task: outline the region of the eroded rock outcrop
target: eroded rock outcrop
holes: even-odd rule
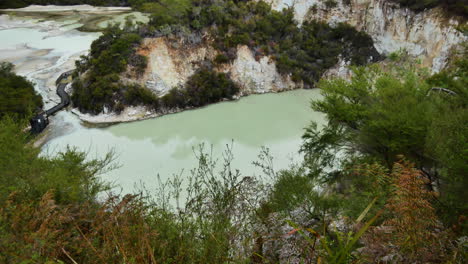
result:
[[[419,13],[414,12],[406,8],[401,8],[396,4],[386,0],[336,0],[336,7],[327,7],[324,0],[266,0],[278,11],[291,6],[294,10],[296,19],[301,23],[313,19],[325,21],[330,24],[345,22],[369,34],[374,41],[375,48],[382,54],[388,54],[405,48],[409,54],[421,59],[423,67],[429,67],[433,72],[437,72],[445,67],[452,48],[461,43],[468,40],[457,28],[461,22],[454,18],[450,19],[446,17],[440,9],[436,8]]]
[[[182,46],[177,46],[182,44],[172,42],[162,37],[159,38],[146,38],[138,52],[139,54],[144,55],[148,58],[148,66],[144,75],[138,80],[141,84],[154,91],[159,95],[165,95],[171,88],[184,85],[190,76],[207,60],[213,60],[217,53],[210,45]]]
[[[142,78],[138,78],[138,82],[152,90],[159,95],[164,95],[173,87],[183,86],[190,76],[194,74],[197,69],[212,61],[218,53],[214,48],[207,44],[195,46],[176,44],[174,48],[174,43],[165,38],[149,38],[145,39],[138,53],[147,56],[148,60],[148,66]],[[274,92],[282,91],[297,88],[299,84],[295,84],[288,76],[283,76],[277,71],[275,62],[270,57],[266,56],[256,60],[251,50],[246,46],[240,46],[237,51],[237,58],[232,62],[214,68],[216,71],[228,73],[233,81],[238,84],[241,90],[241,95],[245,95],[257,93]]]
[[[336,0],[336,6],[327,6],[323,0],[264,0],[270,3],[274,9],[279,10],[289,7],[293,8],[296,20],[300,23],[310,20],[320,20],[332,25],[345,22],[370,35],[378,52],[382,54],[388,54],[404,49],[411,55],[420,59],[423,67],[429,67],[434,73],[442,70],[446,65],[452,49],[461,43],[468,40],[466,36],[457,29],[462,22],[454,18],[448,19],[439,8],[432,9],[417,13],[405,8],[400,8],[397,4],[384,0]],[[166,94],[171,88],[183,86],[192,74],[201,67],[212,62],[218,53],[206,40],[200,44],[184,44],[179,40],[170,40],[163,37],[145,39],[138,52],[148,58],[148,66],[142,77],[126,79],[125,81],[136,82],[147,87],[152,90],[159,96]],[[270,56],[255,57],[252,51],[246,46],[239,46],[237,50],[237,57],[234,61],[215,67],[216,71],[228,73],[233,81],[238,84],[241,89],[240,96],[257,93],[276,92],[298,88],[303,86],[299,83],[294,83],[289,76],[280,75],[273,60]],[[127,121],[147,118],[159,115],[143,108],[132,108],[132,116],[127,116],[125,111],[119,115],[112,113],[107,118],[96,120],[92,118],[83,118],[91,122],[104,122],[108,119],[114,122]],[[346,78],[350,76],[349,62],[341,58],[336,66],[331,68],[324,73],[324,77],[338,76]]]

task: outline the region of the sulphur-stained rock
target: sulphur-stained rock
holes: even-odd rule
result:
[[[143,43],[138,53],[148,57],[148,67],[144,75],[138,81],[157,93],[159,95],[163,95],[169,91],[173,87],[183,86],[188,79],[199,67],[202,62],[208,59],[212,60],[217,53],[210,45],[185,45],[176,49],[167,38],[161,37],[158,38],[148,38],[144,39]]]
[[[142,78],[138,78],[138,82],[144,85],[159,95],[164,95],[173,87],[183,86],[191,75],[208,61],[212,61],[218,52],[212,48],[209,44],[197,45],[185,44],[176,49],[171,45],[169,40],[160,36],[159,38],[146,38],[138,53],[148,57],[148,67]],[[215,69],[215,70],[229,74],[232,80],[238,84],[241,89],[241,94],[245,95],[257,93],[275,92],[293,89],[300,87],[287,76],[280,75],[273,60],[267,56],[261,57],[257,62],[251,50],[246,46],[239,46],[237,53],[237,57],[233,62],[221,66]]]
[[[231,79],[239,85],[243,94],[260,93],[289,90],[298,86],[288,77],[281,76],[276,69],[276,64],[267,56],[261,57],[259,61],[256,61],[250,49],[246,46],[241,46],[237,52],[237,58],[232,64],[227,67],[227,72],[230,73]]]
[[[386,54],[404,49],[411,55],[420,58],[424,67],[429,67],[433,72],[437,72],[445,67],[452,48],[461,43],[468,40],[457,28],[461,22],[454,18],[450,19],[446,18],[440,9],[436,8],[419,13],[414,12],[406,8],[401,8],[396,4],[387,0],[336,0],[336,7],[326,8],[325,1],[319,0],[264,0],[270,3],[274,9],[279,10],[290,7],[294,8],[295,18],[299,23],[309,20],[321,20],[333,25],[341,22],[345,22],[369,34],[374,41],[375,47],[379,53]]]
[[[384,55],[404,49],[411,55],[420,59],[422,66],[430,68],[434,72],[438,72],[446,66],[448,58],[453,48],[463,42],[468,40],[457,28],[461,22],[454,18],[450,19],[443,15],[441,9],[437,8],[417,13],[386,0],[336,0],[336,7],[327,7],[324,0],[264,0],[270,3],[274,9],[279,10],[290,7],[294,10],[295,19],[300,23],[311,20],[317,20],[325,22],[333,26],[341,22],[345,22],[367,33],[372,37],[376,50]],[[294,83],[289,76],[279,74],[273,59],[268,56],[258,57],[246,46],[238,46],[236,57],[234,61],[221,65],[209,65],[219,53],[210,44],[210,40],[191,42],[176,38],[170,39],[163,37],[153,37],[144,39],[137,53],[148,57],[148,67],[142,76],[133,76],[128,71],[121,79],[126,82],[135,82],[150,89],[158,96],[164,96],[171,88],[184,86],[188,79],[201,67],[212,66],[215,71],[227,73],[233,81],[239,85],[240,91],[236,98],[250,94],[283,91],[302,87],[301,83]],[[130,111],[124,111],[119,114],[109,115],[104,118],[97,119],[89,117],[81,118],[91,122],[113,122],[134,120],[152,117],[161,114],[155,113],[149,114],[148,109],[140,108],[135,108],[136,114],[131,115]],[[349,78],[351,74],[349,67],[350,62],[340,58],[337,64],[325,72],[323,76],[329,78],[334,76]],[[182,110],[177,108],[174,112]]]

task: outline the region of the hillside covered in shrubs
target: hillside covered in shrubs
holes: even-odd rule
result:
[[[312,123],[303,136],[304,163],[294,165],[288,170],[274,171],[274,159],[264,147],[254,164],[263,170],[263,175],[247,176],[233,166],[232,146],[228,146],[222,158],[213,157],[203,145],[194,150],[199,164],[188,173],[175,175],[155,188],[123,196],[109,193],[103,197],[97,195],[109,189],[109,185],[99,180],[99,175],[113,168],[115,156],[111,153],[100,160],[89,159],[86,154],[71,149],[46,159],[29,143],[31,139],[17,122],[5,116],[0,123],[0,263],[308,263],[380,263],[386,261],[398,263],[465,263],[467,259],[467,212],[465,191],[467,186],[466,165],[467,82],[466,55],[462,56],[444,72],[432,76],[407,61],[404,54],[395,54],[386,64],[355,68],[351,82],[341,79],[323,80],[318,83],[324,98],[313,102],[312,108],[326,114],[328,122],[322,130]],[[204,98],[226,96],[221,93],[208,94],[197,83],[204,79],[226,82],[225,77],[201,70],[191,81],[195,91],[205,94]],[[190,100],[195,105],[202,105],[204,101]]]
[[[38,110],[42,109],[43,103],[42,98],[34,89],[33,84],[24,77],[16,75],[13,70],[15,65],[7,62],[0,62],[0,117],[8,115],[20,119],[29,118]]]
[[[381,59],[373,45],[373,41],[367,34],[357,31],[346,23],[332,27],[323,22],[311,21],[300,25],[293,19],[293,9],[286,9],[280,12],[271,9],[270,5],[262,1],[192,1],[180,0],[176,1],[159,1],[155,3],[133,2],[139,8],[152,13],[150,24],[136,26],[128,24],[122,29],[116,26],[107,29],[101,37],[92,44],[90,54],[77,63],[78,73],[82,74],[80,79],[74,83],[73,103],[83,112],[97,114],[106,109],[119,112],[123,107],[130,105],[145,105],[155,111],[164,111],[164,109],[194,107],[229,99],[238,92],[228,75],[218,73],[218,68],[236,59],[238,45],[247,45],[252,51],[256,59],[269,55],[275,62],[280,74],[291,76],[293,82],[312,88],[326,70],[336,65],[340,57],[354,65],[363,65]],[[142,39],[153,37],[165,37],[186,43],[182,49],[201,43],[214,47],[218,53],[214,60],[205,62],[203,67],[198,70],[185,87],[176,87],[164,98],[159,98],[147,91],[141,91],[146,88],[122,83],[120,77],[128,69],[134,73],[130,78],[138,78],[146,68],[147,58],[135,53]],[[193,98],[199,96],[189,90],[197,89],[200,84],[204,84],[204,94],[211,94],[208,99]]]
[[[400,4],[401,6],[410,8],[412,10],[417,12],[436,7],[440,7],[444,9],[448,14],[453,14],[466,17],[468,16],[468,0],[426,0],[422,1],[418,0],[390,0]]]

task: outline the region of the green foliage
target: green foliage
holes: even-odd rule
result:
[[[333,8],[337,6],[337,2],[334,0],[325,0],[324,3],[327,9],[329,9]]]
[[[129,85],[126,89],[124,93],[124,98],[123,103],[136,106],[137,105],[141,105],[152,106],[155,110],[156,108],[157,110],[159,101],[158,102],[158,97],[152,93],[149,89],[146,89],[136,85]]]
[[[224,98],[230,99],[239,92],[239,88],[234,82],[230,80],[227,74],[223,73],[217,73],[207,69],[201,69],[196,73],[187,81],[185,90],[187,98],[186,103],[189,106],[197,107],[220,101]]]
[[[329,235],[323,237],[320,241],[322,246],[326,252],[324,259],[326,263],[337,264],[344,264],[352,262],[359,261],[359,257],[355,256],[358,255],[354,252],[357,248],[360,239],[363,235],[379,217],[380,213],[374,214],[374,216],[355,232],[351,231],[345,233],[335,230]],[[359,225],[361,221],[372,207],[375,200],[370,203],[366,207],[356,221],[356,225]]]
[[[43,104],[41,96],[35,91],[32,83],[21,76],[16,75],[13,71],[14,65],[7,62],[0,62],[0,118],[6,115],[14,116],[20,119],[31,117],[33,113],[43,108]]]
[[[96,160],[86,161],[86,155],[71,149],[63,153],[59,153],[54,157],[50,159],[45,158],[39,155],[40,149],[35,148],[26,143],[29,141],[28,135],[22,132],[21,126],[8,117],[4,117],[0,122],[0,158],[2,161],[0,165],[0,203],[4,203],[10,193],[17,192],[17,198],[26,199],[38,199],[50,190],[54,190],[54,198],[58,203],[81,202],[93,200],[96,194],[105,189],[105,185],[99,182],[98,177],[99,173],[104,171],[111,160],[113,155],[109,154],[103,161]]]
[[[468,104],[468,60],[467,55],[468,49],[466,43],[457,55],[452,65],[447,69],[439,73],[432,76],[428,79],[428,83],[434,88],[444,88],[455,93],[450,95],[443,91],[431,90],[429,95],[435,99],[439,97],[443,98],[444,104],[439,104],[437,114],[428,129],[425,147],[425,152],[436,161],[439,167],[439,176],[442,180],[441,197],[442,204],[439,205],[439,210],[445,211],[444,218],[454,220],[454,216],[468,213],[468,207],[465,201],[467,197],[464,190],[468,183],[468,178],[466,174],[468,164],[467,159],[468,143],[467,139],[468,129],[466,125],[468,121],[468,112],[467,108]],[[462,228],[466,232],[468,229],[468,223],[461,222]]]
[[[187,15],[189,10],[191,6],[191,0],[170,0],[150,1],[134,0],[130,0],[130,4],[135,7],[139,10],[152,14],[150,24],[156,27],[164,26],[165,25],[170,24],[187,23]]]
[[[417,12],[433,8],[437,6],[441,6],[447,13],[466,17],[468,14],[468,4],[466,0],[391,0],[394,2],[398,3],[402,6],[407,7]]]
[[[132,66],[137,75],[142,74],[146,68],[147,60],[145,57],[136,53],[135,49],[141,41],[141,37],[130,27],[126,27],[122,29],[117,25],[112,25],[104,31],[103,35],[92,43],[89,57],[82,57],[81,60],[76,62],[78,72],[82,73],[87,72],[83,77],[75,80],[73,84],[74,91],[71,98],[74,104],[83,112],[97,114],[103,111],[105,106],[109,110],[119,111],[122,110],[122,104],[128,103],[132,105],[141,104],[152,106],[156,105],[154,98],[146,92],[142,92],[133,86],[120,83],[120,74],[126,70],[128,65]]]
[[[466,171],[466,125],[468,121],[466,113],[466,77],[455,77],[467,75],[464,69],[465,61],[457,62],[456,69],[428,78],[427,74],[400,62],[383,68],[378,66],[355,69],[353,77],[349,82],[341,79],[325,80],[319,83],[324,99],[312,103],[313,109],[327,114],[328,123],[321,131],[314,124],[307,129],[302,149],[306,156],[307,165],[321,180],[342,182],[351,181],[351,197],[361,197],[368,200],[362,194],[372,189],[372,184],[362,184],[373,179],[361,174],[347,174],[339,171],[346,164],[360,164],[361,160],[376,161],[390,170],[400,154],[409,158],[440,191],[439,210],[445,220],[455,221],[461,215],[466,214],[465,194],[461,191],[466,184],[466,175],[461,171]],[[448,87],[452,93],[433,89],[431,83],[437,83],[443,87]],[[386,190],[374,189],[378,193],[385,196]],[[339,169],[332,171],[326,169],[332,166]]]
[[[360,213],[364,210],[364,206],[372,202],[375,205],[369,210],[370,215],[376,215],[380,209],[384,208],[390,195],[393,190],[392,185],[392,178],[389,174],[388,169],[377,163],[373,163],[368,160],[353,160],[350,166],[343,172],[341,176],[346,182],[341,184],[344,185],[338,192],[345,198],[342,206],[344,214],[352,218],[357,218]],[[385,213],[383,217],[387,217]]]
[[[320,101],[315,101],[312,105],[313,109],[327,114],[328,124],[324,130],[318,131],[316,127],[310,127],[305,135],[304,152],[326,154],[320,149],[326,147],[328,153],[333,145],[339,148],[347,147],[346,151],[357,152],[373,155],[390,167],[395,160],[397,154],[404,153],[411,157],[418,158],[424,145],[425,134],[434,109],[433,101],[426,96],[429,86],[414,69],[396,69],[391,73],[384,72],[378,67],[374,66],[369,68],[356,68],[350,82],[341,79],[325,80],[319,83],[324,99]],[[328,155],[323,155],[321,159],[334,158]]]
[[[280,171],[277,180],[274,185],[269,202],[274,211],[285,212],[292,210],[299,207],[303,205],[311,192],[313,192],[313,185],[309,178],[305,176],[303,172],[296,171],[292,170],[287,170],[283,171]]]
[[[215,103],[225,99],[230,99],[239,92],[238,86],[224,73],[218,73],[203,67],[190,77],[183,89],[177,88],[170,89],[170,92],[161,98],[163,105],[167,108],[174,108],[197,107],[203,106],[211,103]]]
[[[327,222],[331,218],[336,217],[341,207],[341,202],[332,194],[324,194],[316,189],[317,185],[312,180],[306,173],[305,168],[301,167],[295,168],[294,167],[287,170],[278,171],[271,190],[267,205],[272,212],[279,212],[291,217],[292,212],[300,208],[307,213],[309,218],[319,219],[323,222]]]
[[[215,58],[214,63],[218,65],[228,63],[229,61],[229,57],[227,55],[223,54],[218,54]]]
[[[290,74],[295,82],[303,81],[306,86],[311,86],[318,80],[324,71],[337,63],[339,55],[356,65],[362,65],[381,58],[373,46],[372,39],[364,33],[357,31],[349,25],[341,24],[333,28],[325,23],[315,21],[305,22],[300,28],[294,18],[294,11],[290,8],[279,12],[271,9],[270,5],[262,1],[192,1],[192,8],[176,19],[167,12],[157,12],[154,16],[164,16],[158,19],[154,19],[149,23],[165,34],[189,30],[194,34],[202,34],[208,29],[214,40],[213,45],[222,53],[214,60],[217,65],[236,59],[237,45],[247,45],[254,51],[256,58],[270,54],[276,61],[279,71],[284,74]],[[164,17],[171,16],[171,20]],[[174,2],[174,6],[180,4]]]

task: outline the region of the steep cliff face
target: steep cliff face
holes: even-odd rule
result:
[[[278,73],[275,62],[268,56],[261,57],[257,62],[251,50],[246,46],[242,46],[238,48],[236,60],[233,63],[226,66],[224,71],[230,74],[232,80],[240,86],[242,94],[273,92],[288,90],[299,87],[287,76],[283,76]]]
[[[435,73],[445,67],[451,48],[468,39],[455,28],[461,23],[454,19],[447,19],[438,8],[433,9],[416,14],[412,11],[385,0],[336,0],[336,7],[327,7],[324,0],[267,0],[277,11],[291,6],[295,12],[295,18],[301,23],[305,21],[315,19],[325,21],[331,24],[345,22],[367,33],[373,38],[376,49],[383,54],[388,54],[405,48],[409,54],[421,59],[423,66],[428,67]]]
[[[333,25],[341,22],[345,22],[367,33],[373,38],[375,47],[381,54],[388,54],[404,48],[411,55],[420,59],[424,67],[430,68],[433,72],[437,72],[444,68],[452,48],[461,43],[468,40],[461,32],[456,29],[460,22],[455,19],[447,19],[442,13],[440,9],[432,9],[428,11],[417,13],[385,0],[336,0],[336,7],[327,7],[324,0],[267,0],[276,11],[289,7],[293,7],[296,20],[302,23],[308,20],[321,20]],[[161,95],[173,87],[183,85],[190,76],[207,60],[212,61],[217,54],[216,50],[208,45],[202,45],[190,47],[174,45],[165,38],[149,38],[145,40],[139,52],[149,58],[149,66],[146,72],[139,82]],[[217,70],[231,74],[232,79],[241,87],[241,94],[246,94],[288,90],[299,87],[290,78],[281,75],[277,72],[275,63],[267,56],[256,60],[247,46],[241,46],[237,52],[237,59],[232,63],[222,66]],[[341,60],[336,67],[326,72],[325,76],[338,75],[344,77],[349,75],[347,68],[348,62]]]
[[[184,85],[187,80],[201,65],[206,60],[212,60],[217,53],[212,47],[208,45],[188,46],[180,47],[181,44],[169,41],[165,38],[146,38],[138,52],[139,54],[144,55],[148,58],[148,66],[144,75],[138,80],[141,84],[154,91],[159,95],[163,95],[168,92],[171,88]]]
[[[165,95],[172,87],[183,86],[188,79],[198,68],[202,66],[208,61],[212,61],[218,52],[209,45],[187,46],[178,46],[182,44],[170,42],[165,38],[146,38],[138,53],[147,56],[148,60],[148,67],[142,78],[139,78],[138,82],[143,85],[154,91],[159,95]],[[289,77],[282,76],[278,73],[275,63],[270,57],[264,56],[257,61],[251,51],[247,46],[239,46],[237,53],[237,57],[233,62],[219,66],[216,71],[228,73],[233,81],[238,84],[241,90],[241,95],[289,90],[298,87],[295,83],[291,81]]]
[[[264,0],[270,3],[274,9],[279,10],[289,7],[293,7],[296,20],[302,23],[309,20],[321,20],[333,25],[341,22],[345,22],[367,33],[372,37],[375,47],[379,53],[386,54],[404,49],[411,55],[420,59],[424,67],[430,68],[433,72],[437,72],[445,67],[452,48],[467,40],[468,38],[456,29],[460,22],[455,19],[447,19],[438,8],[418,13],[406,9],[385,0],[336,0],[336,5],[326,7],[325,0]],[[142,77],[125,79],[130,82],[137,82],[151,89],[160,96],[166,94],[171,88],[184,85],[190,76],[201,66],[215,58],[218,52],[208,44],[186,45],[163,38],[146,38],[138,52],[148,57],[148,67]],[[283,76],[278,73],[275,62],[268,56],[257,58],[247,46],[239,46],[237,52],[237,58],[232,62],[219,66],[215,70],[229,74],[232,80],[238,84],[241,89],[240,96],[256,93],[275,92],[299,88],[302,84],[294,83],[289,76]],[[82,119],[92,122],[116,122],[143,119],[159,115],[142,107],[130,107],[118,115],[111,113],[107,116],[96,119],[91,117]],[[350,77],[349,62],[344,60],[340,59],[336,66],[325,72],[324,77],[337,76]]]

